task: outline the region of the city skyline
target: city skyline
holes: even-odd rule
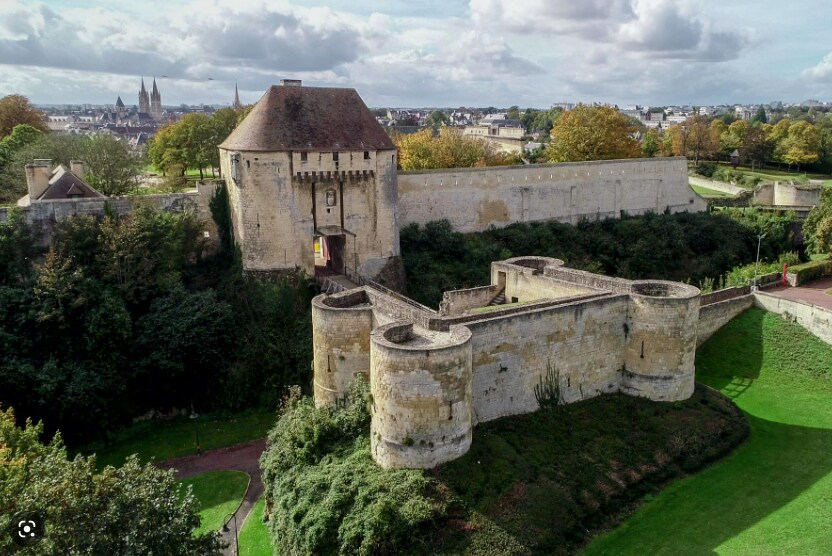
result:
[[[402,1],[272,2],[265,8],[261,2],[216,0],[184,3],[151,1],[140,4],[118,0],[96,5],[76,0],[39,2],[0,0],[0,94],[22,93],[38,104],[112,104],[120,94],[130,106],[141,76],[156,78],[168,104],[231,104],[236,82],[243,103],[254,103],[270,85],[282,78],[299,78],[311,86],[355,87],[371,106],[511,106],[544,108],[557,101],[598,101],[616,104],[671,105],[761,104],[777,100],[795,104],[810,98],[827,101],[832,78],[832,53],[823,40],[832,7],[820,1],[802,1],[781,14],[773,2],[736,1],[729,6],[710,0],[596,0],[579,4],[534,0],[518,6],[505,0],[427,1],[413,7]]]

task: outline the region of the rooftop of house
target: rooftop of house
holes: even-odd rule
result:
[[[64,167],[63,165],[59,165],[53,172],[48,188],[38,197],[38,201],[49,200],[79,198],[100,198],[105,196],[86,183],[83,179]]]
[[[394,144],[374,116],[354,89],[305,87],[296,84],[280,86],[272,86],[257,103],[250,113],[219,147],[223,149],[266,152],[289,151],[340,151],[395,150]]]

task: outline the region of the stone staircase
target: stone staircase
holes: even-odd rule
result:
[[[496,296],[493,298],[489,304],[489,306],[493,306],[505,304],[506,300],[505,293],[505,288],[501,288]]]

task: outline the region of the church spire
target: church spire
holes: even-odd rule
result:
[[[238,89],[236,82],[235,84],[235,96],[233,106],[233,108],[237,109],[242,108],[242,105],[240,101]]]
[[[160,98],[160,94],[158,90],[156,82],[155,77],[154,77],[152,86],[151,99],[158,98]]]
[[[142,76],[141,81],[141,86],[140,93],[145,93],[146,95],[146,90],[144,82]]]

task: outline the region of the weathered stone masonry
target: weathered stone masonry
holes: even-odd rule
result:
[[[533,390],[552,368],[556,373],[562,401],[568,403],[606,393],[619,392],[660,401],[686,400],[693,393],[697,322],[699,315],[699,289],[684,284],[660,281],[631,281],[600,276],[563,267],[563,261],[542,257],[523,257],[492,263],[492,286],[446,293],[439,312],[424,309],[368,286],[335,295],[320,295],[313,300],[314,386],[316,403],[330,405],[345,395],[348,385],[358,374],[369,378],[372,396],[372,450],[374,459],[384,467],[431,467],[463,455],[469,449],[474,425],[494,419],[538,410],[539,404]],[[487,306],[500,293],[506,296],[507,305]]]

